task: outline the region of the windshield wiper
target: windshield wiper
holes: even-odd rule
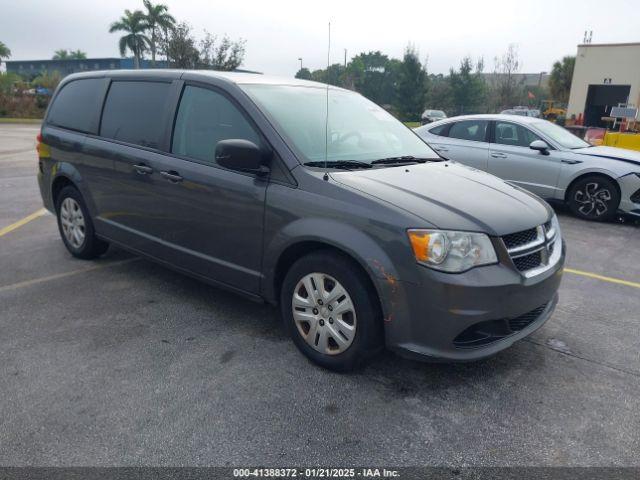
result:
[[[399,156],[395,157],[389,157],[381,159],[375,160],[371,163],[372,165],[387,164],[400,164],[421,163],[425,163],[428,161],[440,161],[440,159],[438,158],[429,159],[425,158],[419,158],[412,156]]]
[[[364,168],[371,168],[371,164],[364,162],[353,160],[333,160],[329,161],[312,161],[302,164],[306,166],[317,167],[323,167],[343,169]]]

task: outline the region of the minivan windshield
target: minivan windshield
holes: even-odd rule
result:
[[[299,154],[303,163],[321,161],[325,159],[325,128],[327,128],[326,143],[327,161],[332,162],[356,161],[370,164],[376,160],[400,157],[413,157],[417,159],[440,159],[434,151],[415,134],[383,109],[357,93],[329,88],[327,102],[327,89],[320,87],[250,84],[241,86],[272,121],[283,136],[291,142]]]
[[[547,121],[541,121],[533,124],[534,127],[542,133],[561,146],[570,149],[574,149],[590,147],[592,146],[564,128]]]

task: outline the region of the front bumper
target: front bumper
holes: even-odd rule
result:
[[[534,277],[526,278],[517,271],[502,263],[474,269],[462,274],[448,274],[421,267],[419,284],[398,282],[393,303],[393,312],[385,318],[385,332],[387,347],[406,357],[429,360],[470,361],[490,356],[506,348],[540,328],[552,315],[558,300],[557,292],[560,284],[565,257],[565,245],[563,241],[561,258],[553,267]],[[473,330],[478,325],[493,325],[504,321],[509,334],[498,335],[486,343],[460,346],[460,339],[465,331]],[[510,320],[517,324],[522,317],[530,321],[518,324],[523,328],[516,331],[509,330]],[[534,311],[535,317],[526,316]]]
[[[640,176],[633,173],[624,176],[617,179],[621,192],[621,196],[619,210],[624,213],[640,217]]]

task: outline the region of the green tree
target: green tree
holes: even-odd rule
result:
[[[66,49],[60,49],[55,51],[53,56],[52,59],[55,60],[65,60],[69,59],[69,51]]]
[[[355,89],[360,93],[374,102],[380,105],[389,104],[393,103],[394,99],[395,84],[397,83],[397,74],[399,61],[390,59],[388,56],[379,51],[372,51],[374,52],[362,53],[354,57],[351,63],[357,64],[362,70],[362,74],[356,77],[355,85]]]
[[[191,69],[197,68],[200,60],[200,54],[197,47],[197,43],[191,31],[191,27],[187,23],[183,22],[178,24],[172,29],[168,31],[162,42],[162,50],[170,66],[174,68]]]
[[[484,64],[482,60],[477,61],[474,69],[474,64],[470,57],[465,57],[461,62],[458,71],[451,69],[449,76],[449,82],[452,105],[454,109],[453,114],[476,113],[481,109],[485,101],[486,95],[486,85],[482,73]]]
[[[245,41],[241,39],[234,41],[230,39],[227,35],[223,36],[219,43],[216,37],[205,30],[205,36],[200,42],[199,59],[199,63],[206,68],[223,71],[233,71],[242,64],[245,53]]]
[[[364,80],[365,76],[365,66],[361,59],[356,57],[351,60],[347,65],[343,72],[341,81],[341,85],[345,88],[352,90],[357,90],[357,86],[362,84]]]
[[[144,34],[148,27],[146,22],[145,15],[140,11],[135,11],[125,10],[124,14],[121,19],[111,24],[109,31],[111,33],[120,31],[126,34],[119,39],[119,47],[120,53],[123,57],[128,49],[134,54],[134,66],[136,69],[140,68],[140,61],[150,41],[146,35]]]
[[[308,68],[304,67],[305,68],[302,68],[296,73],[295,78],[307,80],[311,80],[312,78],[311,72],[310,72]]]
[[[52,59],[55,60],[67,60],[71,59],[80,60],[86,59],[87,57],[86,53],[80,50],[70,51],[66,49],[59,49],[54,52]]]
[[[442,74],[429,75],[429,87],[427,91],[425,104],[426,108],[443,110],[448,113],[452,113],[455,111],[450,77]]]
[[[158,45],[162,31],[166,32],[174,27],[176,22],[174,17],[168,13],[168,6],[161,4],[152,4],[150,0],[143,0],[143,3],[146,10],[144,17],[146,28],[150,31],[149,46],[151,53],[153,67],[156,63],[156,54],[158,49]]]
[[[61,74],[57,71],[48,72],[50,71],[44,71],[41,73],[31,81],[32,86],[37,87],[43,87],[49,89],[52,93],[60,82],[62,78]]]
[[[575,64],[576,56],[564,56],[561,61],[556,61],[553,65],[549,80],[549,90],[554,100],[563,103],[568,103]]]
[[[417,51],[410,45],[406,49],[398,74],[398,80],[396,92],[396,107],[400,116],[403,121],[415,121],[419,120],[424,108],[427,82],[427,76],[426,71],[419,59]]]
[[[6,96],[11,95],[16,84],[22,82],[22,78],[18,75],[14,73],[10,72],[0,72],[0,99],[3,95]]]
[[[0,42],[0,66],[1,66],[3,59],[7,59],[11,57],[11,50],[2,42]]]
[[[87,56],[86,52],[82,51],[79,49],[72,51],[69,54],[71,59],[83,60],[87,58]]]

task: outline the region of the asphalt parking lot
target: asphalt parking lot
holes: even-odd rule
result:
[[[274,308],[249,302],[114,248],[101,260],[87,263],[70,257],[59,238],[53,215],[36,215],[18,228],[3,229],[42,209],[35,176],[37,165],[35,150],[36,126],[0,124],[0,312],[0,465],[172,465],[359,466],[488,465],[639,466],[640,442],[640,229],[637,225],[587,223],[558,212],[569,251],[559,305],[552,319],[531,337],[488,360],[467,364],[422,364],[385,353],[360,372],[348,375],[332,374],[307,362],[286,336]],[[591,273],[629,282],[592,278]]]

